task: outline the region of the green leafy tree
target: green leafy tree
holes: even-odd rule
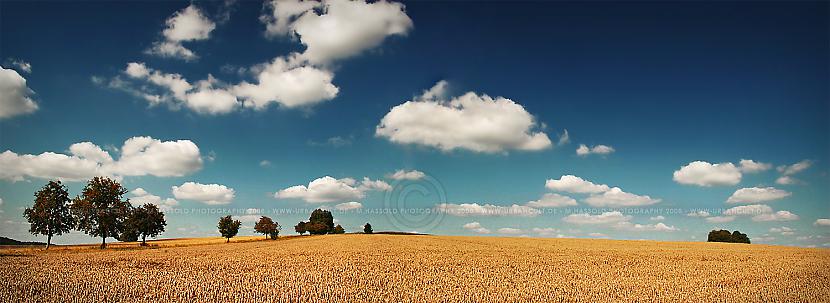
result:
[[[231,238],[237,235],[241,224],[241,222],[237,220],[233,220],[231,216],[229,215],[221,218],[220,219],[218,224],[218,228],[221,235],[227,239],[226,243],[228,243]]]
[[[334,228],[333,216],[331,212],[327,210],[317,209],[310,214],[309,223],[316,223],[324,225],[325,227],[323,234],[332,232]]]
[[[344,228],[340,225],[338,223],[338,226],[337,224],[332,232],[334,234],[344,234],[345,232]]]
[[[140,236],[141,240],[141,245],[146,247],[146,238],[149,236],[154,238],[165,231],[166,222],[164,217],[164,213],[160,211],[157,205],[148,203],[132,210],[126,221],[126,226],[124,234],[129,236],[131,238],[123,238],[133,241],[137,241]]]
[[[81,195],[75,198],[70,208],[78,229],[94,237],[101,237],[102,241],[101,246],[102,249],[106,247],[106,237],[118,238],[120,233],[124,231],[126,218],[129,214],[131,207],[128,201],[122,200],[122,196],[128,191],[119,183],[106,177],[95,177],[87,183],[83,190]]]
[[[307,222],[303,222],[301,221],[294,227],[295,231],[296,232],[301,235],[303,235],[306,231],[307,233],[306,226]]]
[[[266,238],[270,237],[272,240],[277,238],[279,233],[280,227],[278,223],[273,221],[270,217],[262,216],[259,221],[255,224],[254,229],[256,232],[264,234]]]
[[[329,233],[328,227],[324,224],[316,222],[310,222],[305,225],[306,230],[311,234],[314,235],[323,235]]]
[[[69,203],[70,201],[69,194],[65,186],[59,181],[49,181],[47,184],[34,194],[35,198],[33,207],[24,209],[24,216],[30,224],[29,232],[35,235],[43,235],[47,236],[47,242],[46,249],[48,249],[51,243],[51,238],[55,235],[61,235],[64,233],[69,233],[75,224],[70,212]]]
[[[364,226],[364,233],[367,234],[372,234],[373,232],[372,225],[370,223],[366,223]]]
[[[727,230],[712,230],[708,235],[707,242],[717,242],[738,243],[742,243],[751,244],[750,240],[746,234],[741,233],[737,230],[731,233]]]

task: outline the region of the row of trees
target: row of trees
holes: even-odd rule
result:
[[[726,230],[712,230],[708,235],[708,242],[718,242],[739,243],[743,243],[750,244],[750,240],[747,235],[736,230],[730,233],[730,231]]]
[[[106,247],[106,238],[111,237],[124,241],[133,241],[142,240],[142,245],[146,245],[146,236],[155,237],[164,232],[166,224],[163,213],[153,204],[145,204],[135,208],[128,201],[122,198],[128,191],[120,183],[105,177],[95,177],[87,183],[81,194],[70,200],[67,188],[59,181],[50,181],[42,188],[35,193],[35,199],[33,207],[24,210],[24,216],[30,224],[30,234],[47,236],[47,250],[51,243],[51,238],[75,230],[81,231],[94,237],[102,237],[101,248]]]
[[[294,228],[296,232],[302,235],[307,232],[312,235],[333,234],[345,234],[344,228],[340,224],[335,225],[333,217],[330,211],[319,209],[315,209],[310,216],[308,222],[302,221],[297,224]],[[266,216],[262,216],[257,222],[254,227],[255,232],[263,234],[268,238],[277,240],[281,227],[279,223]],[[232,216],[228,215],[220,218],[218,225],[219,233],[226,239],[226,243],[238,234],[241,224],[240,220],[233,220]],[[369,234],[373,233],[371,224],[367,223],[364,226],[364,233]]]

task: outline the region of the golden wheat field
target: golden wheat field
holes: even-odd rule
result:
[[[0,250],[0,302],[78,301],[91,302],[131,301],[170,301],[193,302],[237,301],[329,302],[441,302],[682,301],[686,302],[739,301],[770,301],[817,302],[830,300],[830,250],[743,244],[601,240],[587,239],[547,239],[353,234],[341,235],[290,237],[274,241],[244,241],[226,244],[207,239],[202,245],[100,250],[90,247],[44,251],[35,249]]]

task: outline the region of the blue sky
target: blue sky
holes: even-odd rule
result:
[[[285,233],[308,214],[276,212],[280,210],[358,208],[334,213],[348,232],[369,221],[379,230],[400,230],[452,235],[575,237],[701,241],[713,228],[740,229],[758,243],[815,246],[830,245],[830,197],[828,190],[830,50],[827,3],[559,3],[347,2],[170,2],[151,3],[127,2],[0,2],[0,89],[4,90],[0,119],[0,226],[4,235],[20,239],[39,239],[27,233],[21,208],[32,204],[32,193],[50,179],[64,179],[74,197],[86,178],[102,174],[122,179],[131,200],[166,204],[168,227],[163,237],[216,236],[215,221],[224,211],[249,219],[265,213],[281,223]],[[77,232],[56,239],[57,243],[94,242],[90,236]],[[385,213],[395,207],[428,211],[427,215]],[[705,217],[688,215],[706,209]]]

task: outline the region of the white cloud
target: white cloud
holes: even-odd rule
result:
[[[425,175],[423,172],[416,170],[412,170],[408,171],[404,170],[401,169],[396,171],[392,174],[389,175],[389,178],[396,180],[417,180],[421,179],[425,177]]]
[[[687,214],[688,217],[709,217],[711,214],[709,212],[702,210],[698,210],[700,211],[694,211]]]
[[[329,71],[309,65],[304,65],[294,57],[278,57],[263,67],[256,77],[256,85],[245,81],[230,88],[237,97],[251,103],[245,106],[261,110],[265,108],[272,103],[276,103],[283,107],[288,108],[308,107],[332,99],[338,95],[339,88],[332,83],[334,74]]]
[[[559,180],[552,179],[546,180],[545,187],[551,190],[563,192],[576,193],[600,193],[608,191],[610,189],[607,185],[601,184],[596,184],[573,175],[562,175]]]
[[[734,221],[735,217],[733,216],[715,216],[713,217],[709,217],[705,219],[707,222],[712,223],[724,223]]]
[[[153,45],[146,53],[163,57],[177,58],[187,60],[198,58],[192,51],[184,47],[181,43],[189,41],[205,40],[209,38],[211,33],[217,25],[207,17],[204,14],[199,8],[191,4],[183,10],[177,12],[165,21],[166,27],[162,33],[166,41],[156,41]]]
[[[480,234],[488,234],[492,232],[489,229],[485,228],[478,222],[471,222],[466,224],[465,225],[464,223],[463,228]]]
[[[172,186],[172,192],[175,198],[183,200],[191,200],[201,202],[210,205],[220,205],[230,203],[235,197],[235,190],[219,184],[203,184],[192,182],[186,182],[179,186]]]
[[[207,80],[198,81],[194,86],[179,74],[170,74],[149,68],[142,62],[129,62],[123,73],[131,78],[146,81],[162,89],[159,94],[145,87],[140,90],[130,87],[125,84],[116,87],[144,97],[152,105],[166,103],[174,108],[182,104],[197,113],[214,115],[232,112],[240,106],[236,96],[230,90],[214,87],[219,82],[209,74]]]
[[[742,177],[741,171],[732,163],[726,163],[712,164],[702,161],[694,161],[674,172],[673,178],[676,183],[703,186],[734,185],[739,183]]]
[[[783,165],[776,168],[782,174],[776,181],[777,184],[785,185],[789,185],[802,183],[801,181],[791,176],[801,172],[811,167],[813,163],[811,160],[803,160],[799,162],[791,165]]]
[[[779,228],[774,227],[769,229],[770,234],[771,233],[778,233],[784,236],[789,236],[794,235],[796,230],[792,228],[784,226],[783,226]]]
[[[541,236],[548,237],[552,236],[563,237],[560,230],[555,228],[551,228],[547,227],[549,228],[532,228],[531,230],[532,232],[540,235]]]
[[[562,220],[568,223],[577,224],[595,224],[608,224],[628,221],[633,217],[625,215],[618,211],[613,211],[611,212],[604,212],[598,215],[593,215],[586,213],[576,214],[572,214],[565,217]]]
[[[15,67],[19,71],[27,73],[31,73],[32,71],[32,65],[28,62],[18,59],[11,58],[7,61],[11,66]]]
[[[603,145],[596,145],[590,148],[584,144],[580,144],[576,151],[577,155],[582,156],[586,156],[591,154],[606,155],[614,152],[615,150],[614,148],[609,146]]]
[[[514,235],[521,234],[524,232],[520,229],[512,228],[499,228],[497,231],[498,233],[503,234],[507,234]]]
[[[404,6],[399,3],[382,1],[369,3],[363,1],[328,0],[318,4],[298,1],[271,1],[272,14],[260,17],[266,24],[266,35],[271,36],[285,35],[291,33],[296,34],[306,47],[303,57],[313,63],[322,64],[356,55],[364,51],[379,46],[387,36],[404,35],[413,27],[412,21],[404,11]]]
[[[570,197],[565,196],[553,193],[546,193],[538,200],[526,202],[526,206],[536,208],[545,208],[560,207],[573,206],[577,205],[576,200]]]
[[[570,143],[570,138],[569,133],[567,129],[564,129],[562,134],[560,136],[559,134],[557,145],[560,146]]]
[[[608,235],[602,233],[594,232],[593,232],[588,234],[590,237],[601,238],[608,238]]]
[[[277,192],[274,197],[278,199],[300,199],[309,203],[325,203],[342,201],[359,200],[365,197],[365,193],[369,191],[381,191],[390,190],[391,186],[386,182],[379,180],[373,180],[364,177],[363,182],[358,182],[352,178],[346,178],[338,179],[328,176],[323,176],[312,181],[307,185],[298,185],[286,188]]]
[[[642,231],[646,231],[669,232],[678,231],[679,229],[673,226],[669,226],[661,222],[654,224],[641,224],[633,223],[626,221],[617,223],[613,227],[620,230],[635,231],[637,232]]]
[[[814,223],[814,225],[819,226],[830,226],[830,219],[824,218],[819,218],[821,219],[817,219]]]
[[[753,161],[753,160],[742,159],[739,161],[740,169],[743,173],[754,173],[763,171],[768,170],[772,168],[772,164]]]
[[[781,199],[789,196],[792,194],[789,192],[771,187],[766,187],[762,188],[758,187],[753,187],[749,188],[743,188],[739,189],[735,192],[727,199],[726,203],[754,203],[772,201]]]
[[[593,194],[586,198],[583,202],[595,207],[626,207],[650,205],[661,202],[661,199],[655,199],[645,195],[638,195],[622,191],[619,187],[615,187],[603,193],[599,194]]]
[[[335,205],[335,209],[342,211],[346,211],[350,210],[359,209],[363,207],[363,205],[359,202],[351,201],[353,202],[348,202],[342,203]]]
[[[153,204],[159,207],[160,210],[165,212],[171,210],[180,203],[176,199],[170,198],[163,199],[159,196],[151,194],[142,188],[137,188],[130,192],[132,196],[129,200],[132,205],[136,207],[146,204]]]
[[[536,130],[538,126],[533,116],[525,110],[523,106],[503,97],[492,98],[487,95],[480,95],[473,92],[469,92],[461,96],[448,101],[438,100],[414,100],[395,106],[385,115],[376,128],[376,136],[386,138],[392,142],[400,144],[413,144],[437,148],[443,151],[462,149],[478,152],[494,153],[515,150],[535,151],[551,147],[552,143],[545,133]]]
[[[28,114],[38,110],[39,106],[30,96],[35,93],[27,86],[26,81],[17,71],[11,69],[7,69],[0,66],[0,119],[8,118],[20,115]]]
[[[771,207],[761,204],[756,204],[752,205],[746,205],[733,207],[724,211],[722,215],[735,216],[752,216],[762,214],[770,213],[773,211]]]
[[[531,217],[537,216],[542,212],[534,208],[514,204],[510,206],[500,206],[488,204],[480,205],[477,203],[451,204],[447,203],[444,203],[436,205],[436,211],[459,217],[476,216],[508,216]]]
[[[660,215],[652,217],[650,217],[649,220],[654,221],[661,221],[665,220],[665,217]]]
[[[784,185],[789,185],[796,184],[800,183],[800,181],[790,176],[780,176],[780,177],[776,179],[775,183],[777,184]]]
[[[757,215],[752,218],[753,221],[789,221],[798,220],[799,216],[785,210],[781,210],[773,213],[769,213],[761,214]]]
[[[36,155],[27,154],[19,155],[11,151],[6,151],[0,154],[0,164],[4,169],[0,171],[0,179],[19,181],[29,178],[48,179],[58,179],[66,181],[83,181],[96,176],[142,176],[149,175],[161,177],[183,176],[199,170],[202,166],[202,160],[198,146],[189,140],[163,141],[149,137],[133,137],[124,142],[119,160],[115,160],[103,149],[89,142],[76,143],[69,147],[70,155],[47,152]]]

